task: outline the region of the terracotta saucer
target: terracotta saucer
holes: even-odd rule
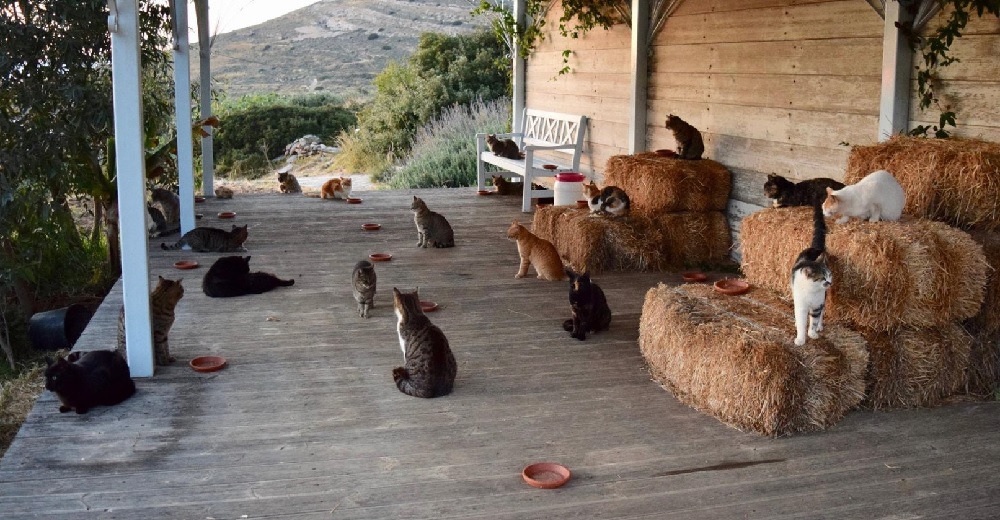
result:
[[[236,213],[231,211],[224,211],[218,213],[218,217],[224,219],[231,219],[235,217],[236,217]]]
[[[432,312],[438,309],[438,304],[434,302],[421,300],[420,305],[423,312]]]
[[[197,372],[212,372],[220,370],[226,366],[227,362],[224,357],[218,356],[209,355],[192,358],[189,363],[190,367]]]
[[[682,279],[687,282],[702,282],[708,279],[706,273],[695,271],[681,273]]]
[[[522,476],[525,482],[534,487],[544,489],[551,489],[560,487],[566,483],[571,477],[571,472],[567,467],[557,463],[549,462],[540,462],[529,465],[522,470]]]
[[[205,202],[205,197],[201,196],[195,196],[194,199],[195,203],[201,203]]]
[[[370,260],[378,262],[388,261],[392,259],[392,255],[387,253],[373,253],[369,255]]]
[[[363,200],[363,199],[360,198],[350,197],[345,200],[349,204],[361,204]]]
[[[183,261],[178,261],[174,263],[174,267],[181,270],[187,270],[197,268],[199,265],[197,261],[189,260],[181,260]]]
[[[483,196],[488,196],[493,194],[495,192],[488,190],[478,190],[476,195]]]
[[[376,231],[380,229],[382,225],[375,223],[366,223],[361,226],[363,230],[370,231]]]
[[[579,200],[577,201],[576,202],[576,208],[579,209],[586,209],[590,206],[587,200]]]
[[[741,279],[724,279],[715,282],[714,287],[717,292],[728,295],[738,295],[746,293],[750,288],[750,284]]]
[[[660,149],[655,151],[656,155],[662,157],[676,157],[677,153],[673,150],[665,149]]]
[[[558,169],[558,166],[554,164],[545,164],[541,167],[547,170],[554,170]]]

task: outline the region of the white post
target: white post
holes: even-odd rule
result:
[[[526,60],[521,58],[517,50],[520,39],[514,34],[514,48],[512,78],[512,132],[523,132],[523,116],[525,104],[526,82]],[[523,31],[526,26],[526,0],[513,0],[513,15],[518,29]]]
[[[631,45],[631,83],[630,122],[628,142],[628,154],[635,154],[646,150],[647,101],[648,61],[649,1],[647,0],[632,0],[631,5],[632,20]]]
[[[179,187],[181,234],[185,233],[195,228],[193,158],[193,148],[191,119],[190,66],[190,48],[188,32],[188,8],[186,0],[171,0],[173,14],[174,52],[175,110],[177,140],[177,155]]]
[[[199,39],[201,118],[205,119],[212,115],[211,101],[211,70],[210,66],[211,38],[209,33],[208,0],[195,0],[196,13]],[[214,170],[213,135],[214,129],[211,125],[203,127],[208,136],[202,138],[202,163],[203,169],[202,192],[205,197],[214,197]]]
[[[898,28],[897,23],[905,26],[909,21],[907,10],[901,7],[899,1],[887,1],[885,5],[882,72],[879,122],[877,138],[881,141],[887,140],[891,136],[908,130],[909,120],[910,85],[912,61],[912,52],[909,47],[906,35]]]
[[[109,27],[111,31],[112,49],[113,92],[120,235],[122,258],[122,273],[128,362],[132,377],[148,377],[153,375],[153,356],[149,296],[150,292],[147,250],[147,231],[145,227],[145,154],[144,150],[138,9],[138,0],[109,0]]]

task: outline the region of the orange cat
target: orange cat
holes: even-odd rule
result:
[[[559,281],[565,279],[565,271],[558,252],[553,244],[533,234],[515,219],[507,232],[507,238],[516,241],[520,260],[520,269],[514,278],[523,278],[527,273],[529,265],[533,264],[538,274],[537,278],[552,281]]]
[[[350,197],[352,184],[352,178],[338,177],[329,180],[324,183],[321,188],[321,198],[325,199],[329,198],[334,199],[338,198],[343,199]]]

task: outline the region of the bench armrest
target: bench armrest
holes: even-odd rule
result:
[[[577,150],[576,146],[572,144],[565,145],[528,145],[524,146],[524,150],[564,150],[562,149],[571,150]]]

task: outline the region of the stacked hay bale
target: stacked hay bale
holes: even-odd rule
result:
[[[601,270],[661,270],[699,264],[724,262],[728,257],[731,246],[731,236],[725,212],[731,187],[731,174],[723,165],[710,160],[691,161],[660,157],[653,153],[613,156],[607,163],[604,185],[615,185],[626,191],[631,201],[631,214],[626,218],[590,217],[588,211],[556,207],[541,208],[535,212],[532,232],[554,244],[566,262],[575,269]]]

